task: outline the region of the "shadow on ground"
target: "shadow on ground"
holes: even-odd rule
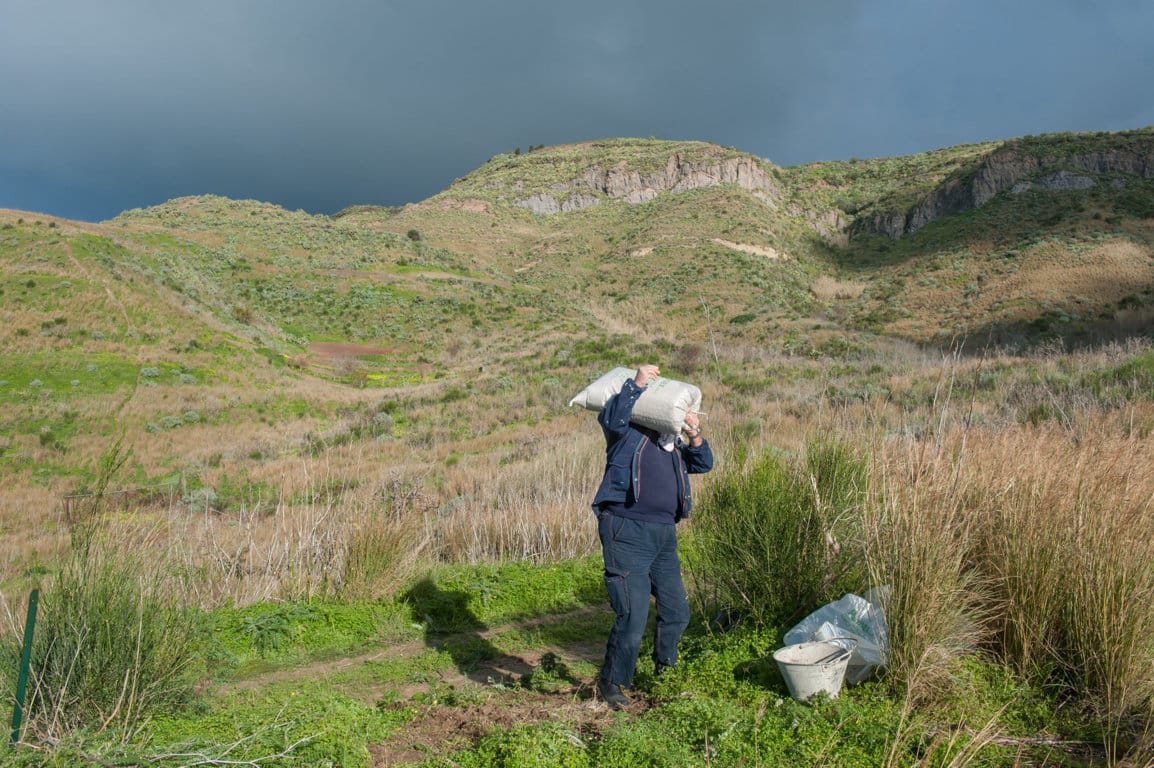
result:
[[[532,668],[522,658],[501,652],[483,635],[489,628],[469,609],[469,594],[460,590],[444,590],[427,577],[421,579],[404,594],[403,599],[411,607],[414,619],[422,623],[425,629],[425,643],[429,648],[449,654],[461,674],[474,682],[484,684],[501,683],[505,684],[516,683],[532,672]]]

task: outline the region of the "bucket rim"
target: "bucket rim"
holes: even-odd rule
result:
[[[846,663],[856,650],[861,641],[857,638],[851,637],[835,637],[830,639],[807,641],[786,645],[774,651],[772,655],[776,663],[796,666],[817,667],[835,665]],[[782,652],[797,649],[802,646],[824,646],[831,647],[830,654],[815,661],[793,661],[779,657]],[[847,641],[852,644],[848,648],[834,641]]]

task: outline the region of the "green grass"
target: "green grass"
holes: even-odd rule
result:
[[[42,765],[63,764],[80,753],[106,761],[150,759],[177,753],[215,760],[264,760],[279,753],[287,756],[270,764],[369,765],[369,745],[386,745],[419,716],[431,718],[496,702],[516,712],[526,694],[572,700],[574,680],[592,679],[597,667],[548,657],[524,679],[486,687],[445,685],[444,678],[493,652],[522,653],[547,644],[555,648],[603,637],[606,628],[576,616],[518,629],[514,620],[548,615],[593,599],[597,561],[591,559],[545,566],[443,567],[415,582],[402,600],[359,604],[272,604],[216,611],[206,616],[199,649],[207,669],[217,669],[216,683],[180,704],[155,713],[147,727],[125,743],[108,734],[63,738],[48,754],[37,753]],[[791,700],[771,655],[780,644],[781,628],[741,626],[724,633],[706,631],[706,617],[697,614],[682,644],[682,662],[675,671],[656,681],[643,663],[632,695],[649,695],[652,709],[603,717],[595,728],[563,716],[497,726],[467,747],[458,740],[446,757],[461,766],[698,766],[706,759],[714,766],[817,764],[855,768],[866,765],[939,766],[960,755],[984,724],[995,720],[1002,735],[1027,737],[1053,731],[1087,738],[1044,691],[1031,688],[1007,670],[973,654],[957,672],[953,695],[936,707],[909,713],[884,685],[870,683],[844,688],[841,698],[801,704]],[[422,590],[437,616],[436,636],[415,622],[413,594]],[[976,765],[1010,766],[1020,750],[986,745]],[[0,753],[0,765],[22,765],[26,752]],[[488,651],[476,633],[484,626],[499,628]],[[262,658],[260,632],[282,634]],[[433,743],[423,766],[444,764]],[[361,662],[326,664],[357,653],[367,654]],[[963,722],[971,726],[946,739],[950,725]],[[419,688],[406,699],[399,690]],[[428,600],[431,583],[439,600]]]
[[[222,674],[243,675],[250,669],[261,670],[350,654],[378,643],[419,639],[438,633],[471,632],[502,624],[562,613],[603,601],[599,560],[588,559],[543,566],[520,563],[466,567],[439,567],[411,584],[396,603],[264,603],[238,608],[221,608],[206,615],[206,629],[213,639],[209,655],[218,661]],[[538,629],[528,631],[560,642],[582,633],[585,627],[578,618],[569,622],[545,623]],[[520,639],[511,634],[507,640],[524,643],[525,631],[519,631]]]
[[[226,754],[229,760],[267,760],[270,755],[286,754],[285,758],[273,764],[336,765],[352,767],[372,765],[368,745],[381,742],[412,719],[414,712],[409,707],[390,708],[360,701],[333,689],[327,682],[307,680],[281,683],[259,690],[240,691],[200,702],[206,711],[156,718],[136,749],[144,754],[195,753],[225,757],[224,745],[237,744],[236,748]]]
[[[78,433],[96,430],[106,432],[109,426],[104,420],[81,415],[79,407],[90,399],[117,393],[130,393],[136,384],[139,365],[110,354],[87,354],[65,352],[53,354],[9,354],[0,358],[0,403],[5,406],[0,422],[10,436],[22,435],[35,436],[39,445],[63,453],[68,451],[72,440]],[[19,460],[0,451],[0,462]],[[34,469],[41,475],[50,467],[41,465]],[[75,467],[60,467],[62,473],[71,474]],[[85,456],[78,459],[83,464]]]
[[[444,568],[435,570],[408,590],[405,599],[412,608],[414,620],[421,622],[431,631],[443,632],[470,629],[532,617],[558,613],[601,602],[604,594],[599,558],[559,563],[543,567],[525,563]]]
[[[0,403],[27,403],[37,399],[49,397],[65,401],[90,396],[106,395],[134,387],[139,380],[149,385],[186,385],[210,382],[215,374],[209,369],[175,363],[144,366],[108,353],[65,352],[57,353],[9,354],[0,359]]]
[[[284,667],[342,655],[351,655],[364,648],[385,642],[413,639],[420,636],[403,606],[372,603],[279,603],[253,605],[235,609],[219,609],[206,615],[206,628],[212,638],[209,655],[219,667],[218,674],[243,675],[250,671]]]
[[[7,272],[3,286],[4,302],[50,316],[41,325],[38,330],[49,330],[54,325],[62,325],[67,323],[69,319],[66,311],[70,303],[87,291],[92,290],[91,284],[83,278],[75,276],[71,277],[35,272]]]

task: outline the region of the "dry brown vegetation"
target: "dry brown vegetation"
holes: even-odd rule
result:
[[[1145,404],[1121,413],[1082,413],[1072,431],[1059,426],[951,429],[928,440],[899,441],[880,448],[875,476],[877,500],[866,513],[867,555],[874,582],[890,584],[892,668],[914,702],[931,698],[950,687],[951,659],[983,647],[1030,679],[1071,691],[1087,718],[1107,723],[1111,751],[1144,753],[1133,739],[1152,725],[1154,644],[1149,640],[1154,629],[1154,475],[1148,471],[1154,453],[1148,437],[1154,409]]]
[[[300,455],[300,448],[322,422],[306,417],[273,426],[203,424],[165,432],[132,445],[135,461],[158,468],[174,452],[196,469],[199,486],[221,490],[230,478],[244,477],[248,487],[224,509],[178,485],[148,497],[142,525],[162,526],[180,558],[179,573],[196,575],[204,605],[340,591],[347,540],[363,521],[397,521],[409,514],[420,519],[421,553],[460,562],[515,559],[546,561],[590,553],[595,542],[587,505],[600,474],[600,432],[589,413],[562,410],[567,391],[551,395],[550,420],[534,425],[521,421],[535,409],[517,401],[525,392],[499,390],[490,396],[410,407],[407,418],[427,424],[424,434],[334,446],[316,456]],[[829,385],[827,365],[768,358],[762,364],[811,371],[807,376],[765,380],[763,392],[748,394],[712,380],[707,359],[701,361],[709,434],[722,464],[767,448],[801,450],[814,436],[835,434],[853,443],[877,441],[877,485],[888,490],[888,503],[913,510],[924,524],[926,508],[943,513],[977,493],[971,486],[979,480],[1011,497],[1027,482],[1053,482],[1045,476],[1030,480],[1041,469],[1083,484],[1103,476],[1096,453],[1109,430],[1117,432],[1112,471],[1128,473],[1129,485],[1107,484],[1141,498],[1138,469],[1147,458],[1143,435],[1154,429],[1154,416],[1141,402],[1122,411],[1105,411],[1094,400],[1056,391],[1045,383],[1049,372],[1068,377],[1071,366],[1092,370],[1126,357],[1122,348],[1085,355],[963,360],[894,346],[893,374],[885,383],[888,396],[857,403],[832,403],[821,391]],[[64,479],[3,497],[7,509],[6,560],[11,570],[49,555],[66,530],[62,499],[71,485]],[[1012,383],[1002,374],[1006,389],[994,397],[950,390],[998,365],[1005,371],[1032,368],[1031,382]],[[139,390],[133,404],[178,411],[211,401],[172,402],[155,388]],[[1055,417],[1038,427],[1021,426],[1024,411],[1037,404],[1056,403]],[[135,519],[133,499],[110,494],[102,503],[126,525]],[[372,392],[346,389],[345,409],[377,401]],[[226,390],[215,396],[222,404],[241,395]],[[51,460],[51,449],[35,446],[32,453]],[[900,400],[922,400],[920,408],[901,407]],[[337,425],[328,436],[336,439],[347,427]],[[224,445],[239,447],[222,459]],[[95,449],[103,438],[87,436]],[[125,477],[115,487],[134,487]],[[446,421],[467,425],[449,430]]]

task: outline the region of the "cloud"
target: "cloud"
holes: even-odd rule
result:
[[[1017,3],[818,0],[807,2],[649,0],[562,5],[514,0],[492,5],[454,1],[335,0],[324,4],[294,0],[207,0],[179,4],[132,0],[46,0],[13,4],[0,28],[0,69],[6,73],[5,112],[0,118],[0,205],[95,219],[184,194],[216,193],[327,213],[357,202],[396,204],[430,196],[500,151],[621,135],[715,141],[784,163],[917,152],[946,145],[1046,131],[1124,129],[1154,122],[1154,106],[1141,96],[1154,76],[1154,59],[1143,37],[1154,24],[1154,6],[1133,0],[1092,7],[1070,0],[1023,0]]]

